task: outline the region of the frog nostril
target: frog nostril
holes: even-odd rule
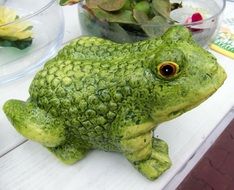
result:
[[[206,81],[211,79],[212,77],[213,76],[209,73],[205,73],[202,77],[203,80],[201,81],[202,83]]]
[[[210,73],[209,73],[206,73],[207,78],[210,78],[211,80],[212,76]]]

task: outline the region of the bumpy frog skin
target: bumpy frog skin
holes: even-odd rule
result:
[[[132,163],[135,168],[149,179],[154,180],[170,167],[171,163],[168,153],[167,144],[162,140],[153,137],[153,131],[158,124],[176,117],[200,104],[216,91],[223,83],[226,77],[224,70],[218,65],[216,59],[209,53],[197,45],[192,39],[188,30],[180,26],[176,26],[169,29],[162,37],[132,44],[117,44],[110,41],[94,37],[82,37],[74,41],[61,50],[56,57],[46,63],[43,69],[37,73],[30,87],[30,97],[27,101],[11,100],[6,102],[3,109],[9,119],[18,132],[27,138],[41,143],[65,163],[72,164],[83,158],[90,150],[95,149],[120,152]]]

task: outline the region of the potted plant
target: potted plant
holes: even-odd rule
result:
[[[61,0],[60,3],[62,5],[69,5],[79,3],[78,7],[78,11],[81,27],[82,32],[84,35],[88,35],[100,37],[104,38],[109,39],[116,42],[133,42],[145,39],[151,37],[159,36],[172,25],[177,22],[170,18],[170,12],[178,8],[182,8],[182,3],[172,3],[168,0],[87,0],[83,1],[77,0]]]

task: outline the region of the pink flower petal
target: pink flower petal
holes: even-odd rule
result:
[[[198,12],[195,13],[190,17],[187,18],[185,22],[187,24],[192,24],[194,22],[202,21],[203,19],[202,15]],[[194,26],[188,26],[188,29],[193,32],[200,31],[204,29],[194,28],[192,27]]]
[[[191,18],[192,18],[192,22],[195,22],[203,20],[203,19],[202,15],[198,12],[196,13],[194,13]]]

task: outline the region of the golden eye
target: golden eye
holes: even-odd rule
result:
[[[167,79],[173,77],[177,75],[175,74],[177,74],[179,70],[179,66],[174,62],[170,61],[166,61],[162,63],[157,66],[157,70],[160,76]]]

